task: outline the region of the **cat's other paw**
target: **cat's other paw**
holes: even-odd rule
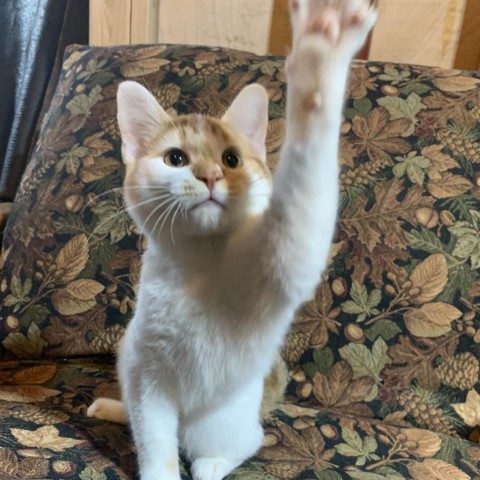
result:
[[[106,420],[112,422],[123,424],[128,424],[128,416],[123,402],[117,400],[105,398],[98,398],[89,406],[86,412],[86,416],[96,418],[100,420]]]
[[[235,468],[236,464],[222,458],[208,457],[195,459],[191,466],[191,473],[194,480],[221,480]]]
[[[93,417],[104,421],[106,413],[108,409],[108,400],[104,398],[97,398],[88,408],[86,414],[89,417]]]
[[[351,58],[363,45],[369,32],[374,25],[377,17],[377,10],[371,0],[290,0],[290,8],[293,36],[293,52],[303,42],[315,41],[320,49],[326,53],[331,52],[343,53]]]

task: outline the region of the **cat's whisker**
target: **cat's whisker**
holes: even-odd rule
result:
[[[172,207],[172,205],[175,205],[175,198],[171,198],[170,200],[173,204],[165,208],[165,210],[159,214],[158,218],[156,220],[151,232],[152,236],[157,235],[156,232],[157,228],[159,224],[162,220],[164,218],[167,216]],[[161,227],[158,233],[158,235],[161,231]],[[157,236],[158,238],[157,239],[159,240],[159,236]]]
[[[173,245],[175,243],[173,235],[173,227],[175,219],[177,215],[181,210],[183,206],[180,200],[177,200],[177,208],[174,213],[171,220],[171,226],[170,231]]]
[[[89,243],[91,239],[100,229],[102,227],[112,220],[126,213],[126,208],[121,208],[119,211],[114,214],[111,215],[99,223],[93,230],[90,234],[87,239],[88,244]]]
[[[188,219],[187,218],[187,209],[186,205],[182,205],[182,215],[184,220]]]
[[[147,230],[147,225],[151,217],[162,207],[163,203],[162,201],[162,203],[155,206],[151,212],[150,212],[145,220],[142,225],[140,232],[146,232]]]
[[[161,201],[160,207],[164,205],[166,202],[167,204],[171,195],[169,194],[163,194],[154,197],[150,199],[143,201],[133,205],[128,206],[123,210],[126,212],[130,215],[131,215],[131,211],[141,206],[149,205],[149,204],[154,202]],[[144,225],[145,227],[145,222]]]
[[[172,195],[169,193],[163,193],[161,194],[156,196],[149,199],[144,200],[136,204],[127,205],[124,210],[130,214],[132,211],[139,207],[150,204],[151,203],[156,201],[160,201],[164,199],[168,198]]]
[[[121,191],[122,187],[118,187],[107,190],[107,191],[100,194],[95,194],[94,193],[95,197],[87,201],[79,213],[80,217],[85,211],[85,210],[89,207],[98,199],[111,194],[117,193],[117,191]]]
[[[180,137],[181,135],[181,133],[179,129],[175,124],[172,119],[168,115],[168,119],[173,128],[178,134]]]
[[[87,238],[87,242],[90,242],[91,239],[99,229],[105,225],[112,220],[126,213],[131,209],[136,208],[140,206],[146,205],[155,201],[161,200],[168,196],[168,194],[163,194],[152,198],[138,203],[133,205],[122,208],[117,212],[115,214],[111,215],[101,222],[95,228]]]
[[[174,210],[170,220],[170,234],[172,241],[173,244],[175,244],[174,238],[173,235],[173,226],[175,218],[178,213],[180,206],[180,202],[177,200],[176,199],[175,206],[176,207]]]
[[[249,183],[249,186],[251,186],[260,181],[265,180],[265,177],[258,177],[254,179]]]
[[[135,189],[139,190],[146,189],[151,190],[166,191],[170,191],[169,187],[160,185],[140,185],[138,186],[125,186],[121,187],[121,190],[135,190]]]
[[[146,231],[146,227],[150,219],[159,209],[170,201],[170,194],[167,199],[162,201],[161,203],[155,206],[153,210],[149,214],[144,222],[141,230],[142,232]]]
[[[139,190],[143,189],[157,190],[161,191],[162,190],[168,190],[168,188],[163,186],[153,185],[147,185],[143,186],[126,186],[116,187],[108,190],[99,194],[94,194],[95,196],[94,198],[86,202],[82,209],[80,210],[79,215],[83,215],[86,209],[91,206],[94,202],[103,197],[109,195],[114,194],[121,193],[125,190],[135,190],[135,189]]]
[[[163,218],[162,224],[161,224],[159,229],[159,233],[162,231],[165,224],[169,216],[176,206],[177,204],[177,200],[173,202],[171,206],[169,206],[166,214]]]
[[[176,207],[178,200],[174,199],[173,198],[172,204],[168,206],[164,213],[159,218],[157,221],[158,224],[162,219],[162,222],[160,226],[158,232],[159,236],[162,231],[164,226],[169,216],[175,207]]]

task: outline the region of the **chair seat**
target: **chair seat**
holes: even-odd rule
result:
[[[0,362],[0,479],[14,479],[78,478],[84,480],[108,480],[134,478],[137,466],[132,441],[128,427],[85,417],[86,407],[98,396],[118,397],[114,360],[110,357],[90,357],[58,361]],[[264,446],[258,454],[229,475],[227,479],[270,480],[312,479],[331,480],[349,479],[372,480],[409,478],[418,479],[472,479],[480,476],[480,448],[474,443],[420,429],[396,426],[387,423],[326,409],[284,403],[266,420]],[[182,477],[189,480],[188,465],[182,464]]]

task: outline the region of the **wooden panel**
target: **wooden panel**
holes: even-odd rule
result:
[[[368,60],[370,55],[370,51],[372,35],[372,32],[370,32],[365,42],[365,43],[361,49],[357,54],[355,58],[357,59],[364,60]]]
[[[90,0],[90,12],[89,41],[91,45],[99,45],[104,46],[130,43],[131,5],[131,0]]]
[[[155,43],[158,36],[159,0],[132,0],[131,23],[131,31],[130,42],[133,44],[138,44]]]
[[[373,34],[369,58],[373,60],[412,63],[452,68],[455,58],[466,1],[465,0],[379,0],[379,20]]]
[[[288,13],[288,0],[181,0],[90,0],[90,44],[95,45],[104,45],[165,42],[216,45],[242,49],[260,53],[287,54],[290,47],[290,27]],[[480,15],[479,0],[379,0],[379,19],[373,35],[369,58],[373,60],[423,64],[472,69],[480,69]],[[363,52],[364,58],[368,49]]]
[[[288,6],[289,0],[273,0],[273,8],[271,25],[269,39],[268,53],[276,55],[287,55],[291,46],[291,28],[289,14],[289,8]]]
[[[217,46],[221,46],[246,50],[261,54],[267,53],[268,47],[270,26],[273,4],[273,0],[160,0],[159,18],[160,16],[158,42]]]
[[[464,16],[457,53],[454,64],[455,68],[463,69],[480,70],[480,15],[479,0],[467,0],[467,3]]]

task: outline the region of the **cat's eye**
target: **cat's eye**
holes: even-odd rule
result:
[[[233,149],[228,149],[223,153],[222,157],[222,161],[225,166],[232,169],[238,168],[241,164],[241,159],[239,154]]]
[[[173,167],[177,167],[177,168],[185,166],[188,164],[188,157],[185,152],[179,149],[172,149],[167,152],[164,156],[164,162],[168,165]]]

